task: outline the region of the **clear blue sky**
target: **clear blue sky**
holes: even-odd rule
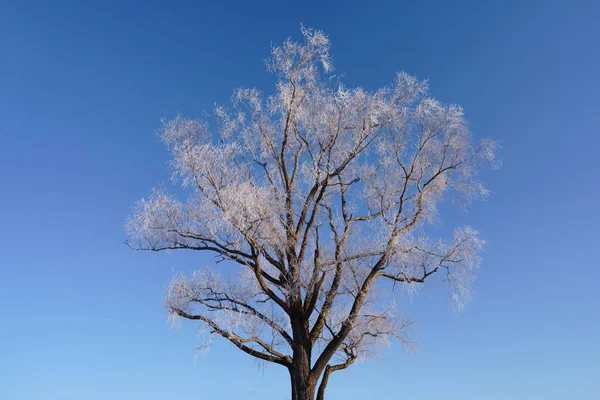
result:
[[[51,2],[5,1],[0,3],[0,398],[10,400],[287,399],[288,375],[276,365],[260,369],[231,346],[218,340],[210,354],[194,363],[195,327],[186,323],[179,332],[170,330],[159,301],[174,269],[205,265],[212,258],[202,255],[156,255],[134,253],[123,245],[123,224],[134,202],[156,185],[169,180],[168,155],[155,135],[160,118],[182,113],[198,117],[216,101],[225,104],[235,86],[254,86],[269,91],[274,78],[263,67],[271,43],[299,33],[299,23],[326,31],[332,40],[335,66],[348,85],[372,89],[389,83],[399,69],[430,80],[432,92],[443,102],[463,104],[476,137],[492,136],[502,142],[503,169],[483,174],[493,195],[464,214],[449,215],[448,220],[473,225],[489,242],[470,307],[457,317],[449,310],[443,290],[424,290],[409,309],[417,322],[418,355],[410,356],[398,345],[388,348],[378,362],[360,365],[331,378],[329,398],[413,400],[600,399],[600,245],[600,161],[600,99],[600,1],[389,2],[353,5],[349,2],[243,2],[221,6],[214,2]]]

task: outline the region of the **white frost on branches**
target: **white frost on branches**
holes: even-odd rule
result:
[[[159,135],[173,156],[174,175],[190,193],[183,203],[158,188],[138,203],[127,225],[131,247],[153,251],[182,249],[208,251],[238,266],[241,271],[224,281],[208,267],[190,276],[177,275],[169,287],[164,303],[171,315],[199,321],[210,333],[221,336],[258,359],[290,366],[296,346],[306,346],[314,353],[310,368],[317,376],[347,367],[357,358],[370,356],[377,345],[395,338],[405,341],[406,318],[395,315],[395,307],[381,306],[389,296],[381,282],[392,281],[398,285],[419,286],[437,275],[447,281],[452,301],[460,311],[466,304],[484,242],[468,227],[456,229],[453,238],[446,241],[428,236],[426,226],[437,219],[437,206],[449,195],[467,201],[488,195],[476,174],[484,163],[496,166],[496,143],[488,139],[475,144],[460,106],[440,104],[428,92],[427,83],[400,72],[391,85],[373,92],[332,83],[326,76],[332,69],[329,40],[323,33],[302,27],[303,43],[290,40],[275,48],[266,64],[277,80],[274,93],[266,97],[256,89],[235,90],[231,107],[215,107],[216,129],[205,122],[180,116],[165,122]],[[341,363],[331,364],[336,356]]]

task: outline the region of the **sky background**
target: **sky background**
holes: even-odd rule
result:
[[[269,55],[270,43],[281,43],[287,36],[299,37],[300,22],[328,33],[337,74],[344,74],[346,85],[375,89],[391,82],[400,69],[429,80],[432,93],[442,102],[462,104],[476,138],[492,137],[502,142],[503,169],[482,174],[492,195],[466,212],[441,215],[447,226],[470,224],[489,242],[470,306],[458,316],[451,311],[442,287],[426,287],[406,308],[417,322],[414,338],[419,344],[419,353],[410,356],[400,344],[386,348],[377,362],[356,365],[331,377],[328,399],[445,400],[600,399],[600,260],[600,188],[599,145],[600,1],[555,1],[349,2],[244,2],[221,5],[216,2],[59,2],[1,1],[0,6],[0,399],[13,400],[289,399],[288,375],[279,365],[261,368],[231,345],[218,339],[209,355],[195,359],[196,327],[186,323],[178,330],[170,329],[160,301],[174,270],[188,270],[212,263],[212,257],[202,254],[150,254],[133,252],[124,245],[124,222],[135,202],[160,183],[169,184],[168,154],[155,135],[161,119],[180,113],[198,117],[216,101],[225,104],[235,87],[252,85],[269,93],[274,80],[261,62]]]

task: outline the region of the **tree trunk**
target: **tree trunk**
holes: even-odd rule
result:
[[[311,365],[312,345],[308,336],[308,321],[302,318],[298,318],[291,321],[294,338],[296,346],[293,352],[293,364],[289,369],[291,381],[292,396],[292,400],[315,400],[316,380],[312,379],[311,372]]]
[[[315,383],[312,382],[309,375],[310,371],[308,371],[294,367],[290,368],[291,385],[292,393],[291,400],[315,400]]]

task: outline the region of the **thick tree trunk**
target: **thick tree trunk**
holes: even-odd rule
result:
[[[311,377],[311,365],[312,345],[308,336],[308,321],[299,318],[292,321],[292,329],[296,346],[293,352],[293,364],[289,369],[291,381],[292,396],[292,400],[315,400],[316,380]]]
[[[315,400],[315,384],[311,382],[309,376],[303,372],[294,368],[290,369],[291,385],[292,393],[291,400]]]

